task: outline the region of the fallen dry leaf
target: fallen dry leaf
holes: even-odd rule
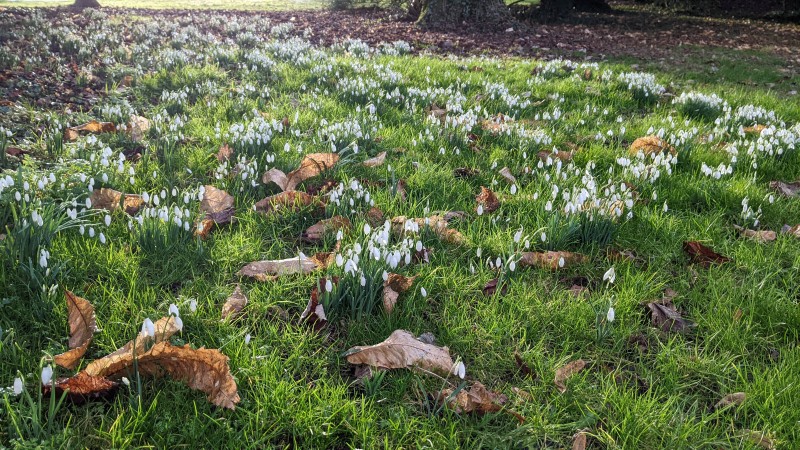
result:
[[[174,346],[167,342],[159,342],[143,353],[134,356],[131,352],[111,360],[107,360],[95,370],[95,376],[102,376],[117,380],[123,376],[130,377],[134,372],[134,364],[140,376],[160,376],[167,375],[207,394],[209,401],[218,406],[235,410],[235,405],[240,401],[235,380],[231,374],[228,363],[229,359],[218,350],[201,348],[193,349],[188,344],[182,347]]]
[[[97,329],[94,307],[87,300],[77,296],[69,291],[65,291],[68,309],[69,323],[70,329],[69,350],[54,357],[54,362],[60,366],[72,370],[77,364],[86,352]]]
[[[54,385],[50,384],[42,386],[42,392],[45,398],[49,396],[52,388],[54,388],[57,398],[66,393],[66,400],[73,404],[80,405],[92,400],[105,399],[110,399],[116,392],[118,387],[118,383],[101,376],[92,376],[82,371],[72,377],[57,380]]]
[[[255,204],[255,211],[267,214],[281,212],[286,210],[295,211],[314,204],[318,202],[315,198],[305,192],[291,191],[287,191],[271,196],[265,198]]]
[[[749,127],[744,127],[743,130],[746,134],[760,135],[762,131],[766,129],[767,128],[765,125],[757,124],[755,126]]]
[[[426,218],[412,218],[410,219],[405,216],[400,216],[394,217],[391,221],[392,232],[397,235],[404,235],[406,223],[409,220],[417,224],[421,230],[428,228],[440,239],[447,243],[459,245],[465,242],[464,236],[458,231],[448,227],[449,223],[443,216],[435,215]]]
[[[575,264],[579,264],[584,262],[588,259],[585,255],[564,251],[546,251],[544,252],[523,252],[520,261],[520,266],[531,266],[553,270],[557,270]]]
[[[777,236],[776,232],[767,230],[758,230],[746,229],[740,226],[734,225],[734,227],[741,235],[745,237],[753,240],[757,242],[762,243],[770,242],[776,240]]]
[[[316,270],[318,266],[312,259],[307,257],[301,253],[296,257],[280,260],[265,260],[252,262],[243,267],[238,273],[239,276],[249,277],[254,278],[259,281],[267,281],[271,279],[271,276],[282,276],[296,274],[308,274]]]
[[[344,354],[350,364],[363,364],[386,369],[417,368],[438,373],[445,376],[451,374],[454,364],[447,347],[440,347],[422,342],[414,337],[410,332],[403,330],[396,330],[383,342],[371,346],[353,347]]]
[[[733,405],[741,405],[746,399],[746,393],[742,392],[737,392],[725,396],[715,405],[715,409],[721,409]]]
[[[744,430],[744,434],[743,437],[753,444],[762,448],[766,450],[771,450],[775,449],[775,443],[764,432],[751,430]]]
[[[384,214],[381,210],[376,207],[372,207],[367,211],[366,216],[367,222],[372,226],[377,226],[381,225],[385,222],[385,218]]]
[[[499,173],[508,183],[513,185],[516,184],[516,179],[508,167],[503,167],[499,172]]]
[[[217,188],[211,185],[205,185],[204,188],[203,198],[200,204],[200,211],[206,214],[206,218],[212,219],[218,224],[224,224],[230,222],[234,212],[234,197],[229,194],[225,191]]]
[[[217,161],[221,163],[230,160],[233,156],[234,152],[232,148],[227,144],[223,144],[219,149],[216,155]]]
[[[440,107],[434,103],[425,109],[426,115],[431,116],[438,120],[442,123],[445,123],[446,119],[447,111],[445,108]]]
[[[470,178],[479,175],[480,171],[476,169],[465,167],[453,169],[453,173],[456,178]]]
[[[482,289],[483,294],[488,297],[494,296],[497,292],[497,286],[499,281],[497,277],[488,282]],[[504,283],[499,291],[502,296],[506,295],[508,290],[508,284]]]
[[[104,376],[103,368],[117,360],[122,359],[133,358],[135,354],[142,354],[151,343],[158,343],[166,341],[171,338],[174,334],[180,331],[182,324],[176,317],[170,315],[162,318],[154,323],[155,335],[151,337],[143,331],[139,333],[135,339],[130,341],[114,352],[99,359],[95,360],[88,364],[84,370],[88,374],[92,376]]]
[[[784,225],[781,230],[782,234],[789,234],[794,236],[800,238],[800,224],[794,226]]]
[[[791,182],[775,181],[771,181],[769,184],[770,188],[774,190],[780,194],[787,197],[796,197],[800,195],[800,181]]]
[[[697,241],[688,241],[683,244],[684,251],[691,257],[692,261],[701,265],[704,267],[708,267],[712,264],[722,264],[731,260],[730,259],[715,252],[708,247]]]
[[[146,204],[140,195],[127,194],[108,188],[93,189],[90,200],[93,209],[103,209],[112,212],[121,208],[129,215],[135,215]]]
[[[400,178],[397,182],[395,190],[395,195],[400,197],[401,201],[406,201],[407,199],[407,184],[405,180]]]
[[[116,126],[111,122],[91,121],[75,127],[70,127],[65,130],[64,137],[65,141],[75,141],[80,135],[87,134],[92,134],[111,133],[116,132]]]
[[[325,269],[335,262],[335,252],[318,252],[310,257],[311,261],[315,263],[318,269],[323,270]],[[337,241],[336,252],[339,248],[339,243]]]
[[[585,450],[587,445],[587,433],[583,431],[580,431],[573,436],[572,450]]]
[[[515,351],[514,356],[515,361],[517,368],[521,371],[524,376],[529,376],[533,379],[537,378],[536,374],[530,367],[523,359],[521,354],[517,351]]]
[[[324,327],[327,322],[327,318],[322,303],[319,302],[319,296],[320,288],[326,285],[328,278],[321,278],[317,283],[312,290],[309,301],[306,308],[300,316],[300,322],[311,324],[317,332]],[[330,280],[333,285],[337,285],[340,277],[332,277]]]
[[[653,135],[637,138],[631,145],[629,151],[630,155],[634,156],[641,152],[645,155],[649,155],[666,151],[673,155],[676,153],[674,148],[657,136]]]
[[[537,153],[537,156],[541,161],[546,162],[549,160],[554,161],[557,159],[562,161],[567,162],[572,160],[574,156],[574,152],[570,151],[559,151],[555,149],[551,152],[547,151],[541,151]]]
[[[235,317],[239,315],[248,302],[248,298],[242,291],[240,285],[237,284],[232,294],[228,298],[223,306],[221,314],[223,320]]]
[[[312,243],[318,242],[322,240],[326,234],[336,232],[340,230],[344,232],[350,231],[352,227],[350,220],[342,216],[335,216],[329,219],[324,219],[308,228],[301,236],[301,239],[307,242]]]
[[[404,292],[412,286],[416,276],[412,277],[407,277],[394,273],[389,273],[386,281],[384,281],[383,288],[383,302],[385,313],[391,313],[395,306],[399,297],[400,293]]]
[[[438,393],[439,402],[446,404],[449,408],[459,414],[466,413],[471,413],[481,415],[488,413],[499,412],[503,410],[503,406],[508,400],[507,396],[490,391],[481,383],[476,381],[470,386],[460,390],[453,397],[454,390],[449,388],[444,389]],[[517,414],[508,411],[513,415],[522,423],[525,420]]]
[[[261,180],[266,184],[275,183],[283,191],[294,191],[297,185],[306,180],[317,176],[333,167],[338,161],[340,157],[337,153],[313,153],[305,156],[301,162],[298,168],[286,174],[278,169],[274,168],[265,173]]]
[[[496,211],[500,207],[500,203],[495,193],[482,185],[480,194],[476,197],[476,201],[478,205],[483,207],[483,211],[486,213],[490,213]]]
[[[368,159],[363,162],[363,165],[367,167],[376,167],[381,165],[384,163],[387,156],[387,152],[383,151],[375,157]]]
[[[690,322],[682,317],[669,300],[663,300],[660,302],[651,302],[646,305],[651,312],[651,319],[654,326],[665,332],[673,332],[684,333],[689,331],[694,325]]]
[[[132,142],[139,142],[144,139],[148,130],[150,129],[150,121],[143,117],[135,115],[131,115],[128,127]]]
[[[558,389],[562,394],[566,392],[567,388],[565,383],[571,376],[585,368],[586,364],[586,361],[579,359],[570,362],[556,370],[554,382]]]

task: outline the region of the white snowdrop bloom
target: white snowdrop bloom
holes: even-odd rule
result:
[[[40,250],[39,263],[40,267],[44,268],[48,268],[48,264],[49,252],[46,250],[42,249]]]
[[[99,239],[102,244],[106,244],[106,237],[103,232],[100,232],[99,237]]]
[[[769,195],[769,196],[768,200],[770,204],[774,203],[774,195]]]
[[[191,299],[190,302],[189,308],[192,313],[196,312],[197,308],[197,300],[195,299]]]
[[[43,368],[41,374],[41,381],[43,385],[49,385],[51,382],[52,377],[53,373],[53,367],[48,365]]]
[[[329,293],[332,292],[333,288],[333,285],[331,280],[329,279],[327,279],[325,285],[325,291]]]
[[[141,195],[142,198],[145,203],[149,203],[150,201],[150,196],[148,192],[143,192]]]
[[[182,331],[183,325],[182,319],[178,316],[175,316],[173,320],[176,328],[179,332]]]
[[[17,377],[14,380],[13,388],[13,392],[15,396],[17,396],[21,394],[23,390],[23,383],[21,378]]]
[[[371,228],[369,224],[365,223],[363,229],[363,231],[365,235],[369,235],[371,232]]]
[[[415,245],[415,248],[417,252],[419,252],[423,250],[423,245],[421,241],[417,241]]]
[[[668,207],[667,202],[664,202],[663,209],[663,210],[665,213],[668,212]]]
[[[563,257],[564,256],[560,257],[559,256],[558,265],[561,268],[563,268],[565,264],[565,261]]]
[[[510,193],[513,195],[515,195],[517,192],[517,185],[515,184],[513,184],[510,189]]]
[[[420,288],[420,293],[423,298],[427,297],[427,290],[423,287]]]
[[[91,199],[88,197],[87,196],[85,203],[87,209],[90,209],[92,205]]]
[[[519,243],[522,237],[523,230],[521,229],[515,233],[514,238],[513,238],[515,243]]]
[[[95,229],[92,227],[90,227],[89,230],[89,237],[93,238],[95,235]]]
[[[104,218],[104,222],[107,227],[110,226],[111,222],[111,216],[107,214],[106,214]]]
[[[514,272],[516,267],[516,263],[515,261],[511,261],[508,266],[510,271],[513,272]]]
[[[477,215],[479,216],[483,215],[484,210],[483,205],[484,204],[479,204],[477,208]]]
[[[615,310],[613,307],[609,307],[609,309],[607,313],[607,321],[609,322],[613,322],[615,319]]]
[[[541,241],[544,242],[547,240],[547,236],[545,232],[543,231],[541,234]]]
[[[125,384],[128,388],[130,385],[130,380],[126,377],[123,376],[121,380],[122,380],[123,384]]]
[[[478,248],[476,251],[476,256],[479,258],[483,257],[482,256],[482,249],[483,248],[479,247]]]
[[[462,379],[464,379],[465,375],[465,366],[463,362],[459,361],[453,368],[453,369],[452,373]]]
[[[142,324],[141,333],[145,334],[146,336],[153,337],[155,336],[155,329],[154,324],[150,318],[146,318]]]
[[[82,235],[86,234],[85,233],[85,227],[84,225],[80,225],[79,228],[79,233]]]
[[[246,334],[244,339],[245,345],[249,345],[249,344],[251,340],[251,334],[249,333],[247,334]]]
[[[21,195],[19,191],[16,191],[14,195],[14,197],[17,202],[21,201],[22,196]]]
[[[362,273],[360,276],[360,284],[363,288],[366,284],[366,279]]]
[[[337,254],[335,258],[336,265],[339,267],[341,267],[344,263],[343,257],[341,254]]]
[[[500,257],[497,257],[495,264],[495,266],[499,268],[500,267],[502,266],[502,261]]]
[[[179,312],[179,310],[176,304],[172,303],[171,303],[168,310],[168,313],[177,317],[180,315]]]
[[[610,285],[611,284],[614,283],[616,275],[614,267],[612,266],[611,268],[606,271],[603,277],[603,281],[608,281]]]

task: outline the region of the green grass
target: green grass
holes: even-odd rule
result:
[[[568,448],[576,431],[587,430],[593,448],[755,448],[745,430],[762,432],[784,449],[800,446],[800,352],[799,348],[800,239],[780,234],[775,242],[760,244],[738,237],[732,225],[754,226],[741,216],[743,198],[761,212],[760,227],[773,230],[800,222],[800,200],[777,197],[770,203],[768,181],[800,179],[800,155],[783,143],[783,157],[759,153],[756,171],[744,150],[756,137],[740,137],[730,118],[716,132],[712,122],[684,117],[668,96],[657,102],[639,100],[616,80],[626,62],[564,70],[563,64],[516,59],[448,59],[422,56],[358,55],[358,48],[303,50],[267,36],[272,25],[241,20],[239,29],[206,11],[171,35],[174,20],[132,21],[93,13],[84,29],[63,21],[80,39],[35,18],[10,30],[31,42],[15,56],[53,55],[58,63],[89,67],[109,89],[93,110],[66,115],[26,104],[32,119],[7,121],[11,143],[34,152],[23,164],[8,162],[3,174],[30,182],[33,202],[86,201],[88,180],[129,193],[168,194],[163,207],[209,183],[234,194],[238,221],[201,242],[174,230],[165,246],[129,230],[127,214],[84,216],[86,235],[73,228],[58,233],[49,245],[51,267],[62,265],[53,294],[28,290],[32,275],[9,257],[10,238],[0,242],[0,385],[9,386],[20,373],[35,400],[42,363],[67,348],[68,328],[62,289],[70,289],[95,304],[99,329],[82,364],[116,350],[138,332],[144,319],[165,316],[171,302],[179,306],[185,327],[172,343],[218,348],[229,358],[242,400],[235,411],[216,409],[201,393],[169,379],[145,380],[140,391],[123,385],[113,400],[63,406],[52,414],[38,411],[7,391],[0,409],[0,444],[8,447],[123,448]],[[319,276],[342,269],[260,283],[238,278],[237,272],[246,262],[334,250],[332,238],[317,246],[301,242],[300,233],[325,215],[309,209],[267,216],[252,211],[253,204],[278,188],[257,182],[267,166],[287,171],[296,168],[304,153],[329,151],[333,133],[338,150],[356,141],[360,151],[321,178],[339,181],[361,180],[386,216],[422,217],[437,211],[466,211],[471,217],[451,224],[466,237],[463,245],[448,245],[426,232],[417,237],[433,251],[430,264],[411,264],[398,272],[419,276],[390,316],[380,311],[357,320],[331,310],[329,326],[319,333],[297,321]],[[509,397],[508,408],[526,418],[522,425],[510,414],[463,415],[433,406],[430,397],[446,383],[422,372],[395,369],[366,387],[356,382],[342,353],[353,346],[379,343],[397,329],[430,333],[466,364],[467,377]],[[586,185],[574,172],[593,162],[597,184],[631,182],[638,194],[632,217],[588,223],[546,209],[556,168],[537,168],[536,152],[579,147],[561,190]],[[799,136],[800,106],[768,87],[737,84],[744,76],[731,56],[730,76],[702,78],[675,70],[657,71],[657,80],[675,95],[690,88],[721,95],[732,107],[757,104],[775,112],[774,129]],[[100,135],[101,145],[85,137],[48,153],[44,145],[57,117],[71,125],[114,116],[109,105],[123,105],[152,120],[165,110],[186,117],[177,146],[163,144],[178,132],[153,128],[140,145],[123,133]],[[499,274],[485,263],[520,251],[513,235],[522,228],[533,249],[570,250],[588,255],[586,263],[556,271],[520,267],[506,273],[507,295],[483,296],[482,287]],[[531,120],[525,126],[552,139],[548,144],[518,134],[494,135],[477,125],[469,128],[479,138],[473,151],[465,129],[443,129],[423,111],[432,103],[449,104],[452,118],[459,108]],[[621,169],[616,159],[627,156],[629,144],[660,127],[678,150],[678,162],[656,180],[637,178]],[[678,292],[674,305],[697,325],[689,335],[666,334],[653,327],[643,303],[659,298],[667,286]],[[248,144],[230,134],[230,125],[255,123],[254,117],[290,121],[289,131],[275,131],[267,144]],[[223,174],[214,155],[224,142],[259,166],[247,180]],[[708,268],[691,264],[681,249],[685,240],[701,240],[733,261]],[[219,310],[238,282],[251,300],[240,319],[222,323]],[[9,237],[22,224],[6,211],[27,207],[13,198],[20,181],[0,192],[0,218]],[[732,174],[716,179],[702,175],[700,167],[731,163],[720,143],[739,142],[739,157]],[[553,382],[557,368],[580,357],[589,363],[560,394]],[[475,198],[482,186],[490,186],[502,197],[499,211],[477,217]],[[260,48],[275,64],[256,71],[244,70],[245,53]],[[357,231],[344,237],[343,249],[362,236],[366,206],[346,212]],[[370,138],[322,129],[354,118]],[[141,160],[117,165],[119,151],[140,146],[146,150]],[[714,410],[723,395],[746,392],[743,405]],[[609,260],[608,248],[632,250],[637,262]],[[359,162],[387,150],[387,164],[369,169]],[[230,47],[207,39],[224,35],[241,43],[241,49],[211,54]],[[22,248],[37,275],[40,244]],[[517,177],[517,193],[496,173],[506,165]],[[591,290],[581,298],[567,292],[578,277]],[[183,48],[210,57],[175,64]],[[396,179],[406,180],[407,200],[391,194]],[[163,92],[188,88],[187,100],[161,98]],[[475,178],[454,178],[458,166],[479,169]],[[515,363],[515,351],[536,375],[525,376]],[[134,74],[132,88],[117,90],[117,83],[128,73]],[[127,36],[122,43],[91,32],[101,26],[112,36]],[[614,284],[603,283],[603,274],[613,265],[617,275]],[[485,83],[499,83],[509,90],[508,102],[495,89]],[[107,236],[105,244],[87,234],[90,226]],[[109,169],[100,163],[106,145],[112,150]],[[56,181],[38,189],[36,182],[52,172]],[[195,218],[200,204],[193,196],[186,207]],[[90,54],[72,50],[71,41],[94,49]],[[348,79],[365,81],[366,89],[349,88]],[[614,323],[605,320],[610,303],[617,310]],[[14,423],[42,424],[18,433]],[[687,76],[703,84],[687,88]],[[767,71],[750,75],[764,82]],[[397,87],[401,101],[388,99]],[[114,64],[97,63],[114,54]],[[30,64],[52,64],[44,57]]]

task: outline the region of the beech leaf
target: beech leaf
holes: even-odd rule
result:
[[[508,167],[503,167],[499,172],[499,173],[508,183],[513,185],[516,184],[516,179]]]
[[[780,194],[787,197],[796,197],[800,196],[800,181],[790,182],[777,181],[773,181],[769,183],[770,188],[774,190]]]
[[[446,405],[457,413],[471,413],[482,415],[488,413],[503,411],[503,406],[508,400],[507,396],[490,391],[481,383],[476,381],[469,387],[464,388],[460,390],[453,395],[455,391],[449,388],[440,391],[438,397],[440,402],[445,402]]]
[[[206,213],[206,217],[214,220],[219,224],[229,223],[233,213],[234,205],[234,197],[229,194],[225,191],[217,188],[211,185],[205,185],[203,198],[200,204],[200,211]]]
[[[109,399],[115,395],[118,387],[118,383],[101,376],[91,376],[82,370],[72,377],[57,380],[54,385],[50,384],[42,386],[42,392],[46,399],[50,395],[51,389],[54,389],[58,398],[66,392],[66,399],[73,404],[80,405],[92,400],[103,399]]]
[[[92,134],[111,133],[116,132],[116,126],[111,122],[101,122],[94,120],[75,127],[70,127],[65,130],[64,137],[66,141],[75,141],[80,135],[87,134]]]
[[[94,334],[97,330],[94,306],[86,300],[73,294],[71,291],[65,291],[68,309],[69,323],[70,329],[69,350],[54,357],[54,362],[60,366],[69,369],[74,369],[78,362],[85,354],[92,340]]]
[[[442,216],[434,215],[427,218],[408,218],[405,216],[400,216],[394,217],[391,221],[392,232],[397,235],[403,235],[406,229],[406,225],[408,221],[415,223],[421,230],[429,227],[432,232],[444,242],[457,245],[465,242],[464,236],[458,231],[448,227],[448,221]]]
[[[634,156],[641,152],[646,156],[657,153],[668,152],[673,155],[676,153],[674,148],[662,139],[654,135],[637,138],[631,145],[629,151],[630,155]]]
[[[399,294],[406,291],[412,286],[416,276],[412,277],[407,277],[393,273],[389,273],[386,281],[384,281],[383,288],[383,301],[384,309],[387,313],[391,313],[393,310],[399,297]]]
[[[266,184],[275,183],[283,191],[294,191],[299,184],[306,180],[317,176],[333,167],[338,161],[340,157],[337,153],[313,153],[305,156],[301,162],[298,168],[286,174],[278,169],[274,168],[264,174],[262,181]]]
[[[128,131],[130,135],[133,142],[139,142],[145,137],[147,132],[150,128],[150,121],[143,117],[135,115],[131,115],[128,127]]]
[[[554,382],[559,391],[563,394],[567,391],[566,382],[570,377],[585,368],[586,364],[586,361],[579,359],[570,362],[556,370]]]
[[[684,333],[689,331],[694,325],[690,322],[682,317],[669,300],[662,300],[663,303],[659,302],[651,302],[646,305],[651,312],[651,319],[654,326],[665,332],[673,332]]]
[[[520,266],[530,266],[554,270],[585,262],[588,258],[584,255],[565,251],[547,251],[543,252],[523,252],[521,256]]]
[[[363,162],[363,165],[367,167],[376,167],[381,165],[384,163],[387,156],[387,152],[383,151],[375,157],[368,159]]]
[[[235,317],[239,315],[248,302],[248,298],[242,291],[240,285],[237,284],[232,294],[228,298],[222,308],[221,316],[223,320]]]
[[[134,215],[146,204],[140,195],[127,194],[108,188],[101,188],[93,190],[90,196],[90,201],[93,209],[103,209],[112,212],[121,208],[129,215]]]
[[[274,276],[282,276],[296,274],[308,274],[316,270],[318,266],[312,259],[307,257],[301,253],[298,257],[296,257],[280,260],[265,260],[252,262],[243,267],[238,273],[239,276],[251,277],[259,281],[269,281]]]
[[[490,213],[496,211],[500,207],[500,203],[495,193],[482,185],[480,194],[476,198],[476,202],[483,207],[483,212]]]
[[[302,235],[301,237],[304,241],[312,243],[321,241],[327,233],[336,232],[340,230],[345,231],[349,231],[353,228],[350,220],[342,216],[335,216],[329,219],[324,219],[308,228]]]
[[[454,364],[447,347],[440,347],[422,342],[414,337],[410,332],[403,330],[396,330],[383,342],[370,346],[364,346],[351,348],[345,354],[349,363],[354,364],[366,364],[373,367],[388,369],[417,368],[438,373],[445,376],[451,374]]]
[[[736,392],[725,396],[715,405],[715,409],[721,409],[733,405],[741,405],[746,399],[746,393],[742,392]]]
[[[255,204],[255,211],[267,214],[281,212],[287,210],[292,211],[296,211],[308,206],[312,205],[318,202],[314,197],[304,192],[292,191],[287,191],[271,196],[265,198]]]
[[[770,242],[776,240],[777,236],[776,231],[764,230],[758,230],[746,229],[740,226],[734,225],[734,227],[741,235],[745,237],[753,240],[757,242],[762,243]]]
[[[689,255],[693,262],[700,264],[704,267],[708,267],[712,264],[722,264],[731,260],[730,259],[715,252],[708,247],[697,241],[688,241],[683,243],[683,250]]]

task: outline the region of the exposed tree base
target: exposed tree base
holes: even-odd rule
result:
[[[83,8],[97,8],[101,7],[100,3],[96,0],[75,0],[75,1],[72,6],[72,7]]]
[[[441,28],[464,23],[477,24],[488,30],[495,29],[503,29],[519,25],[510,10],[502,0],[428,0],[419,17],[418,25],[430,29]]]

